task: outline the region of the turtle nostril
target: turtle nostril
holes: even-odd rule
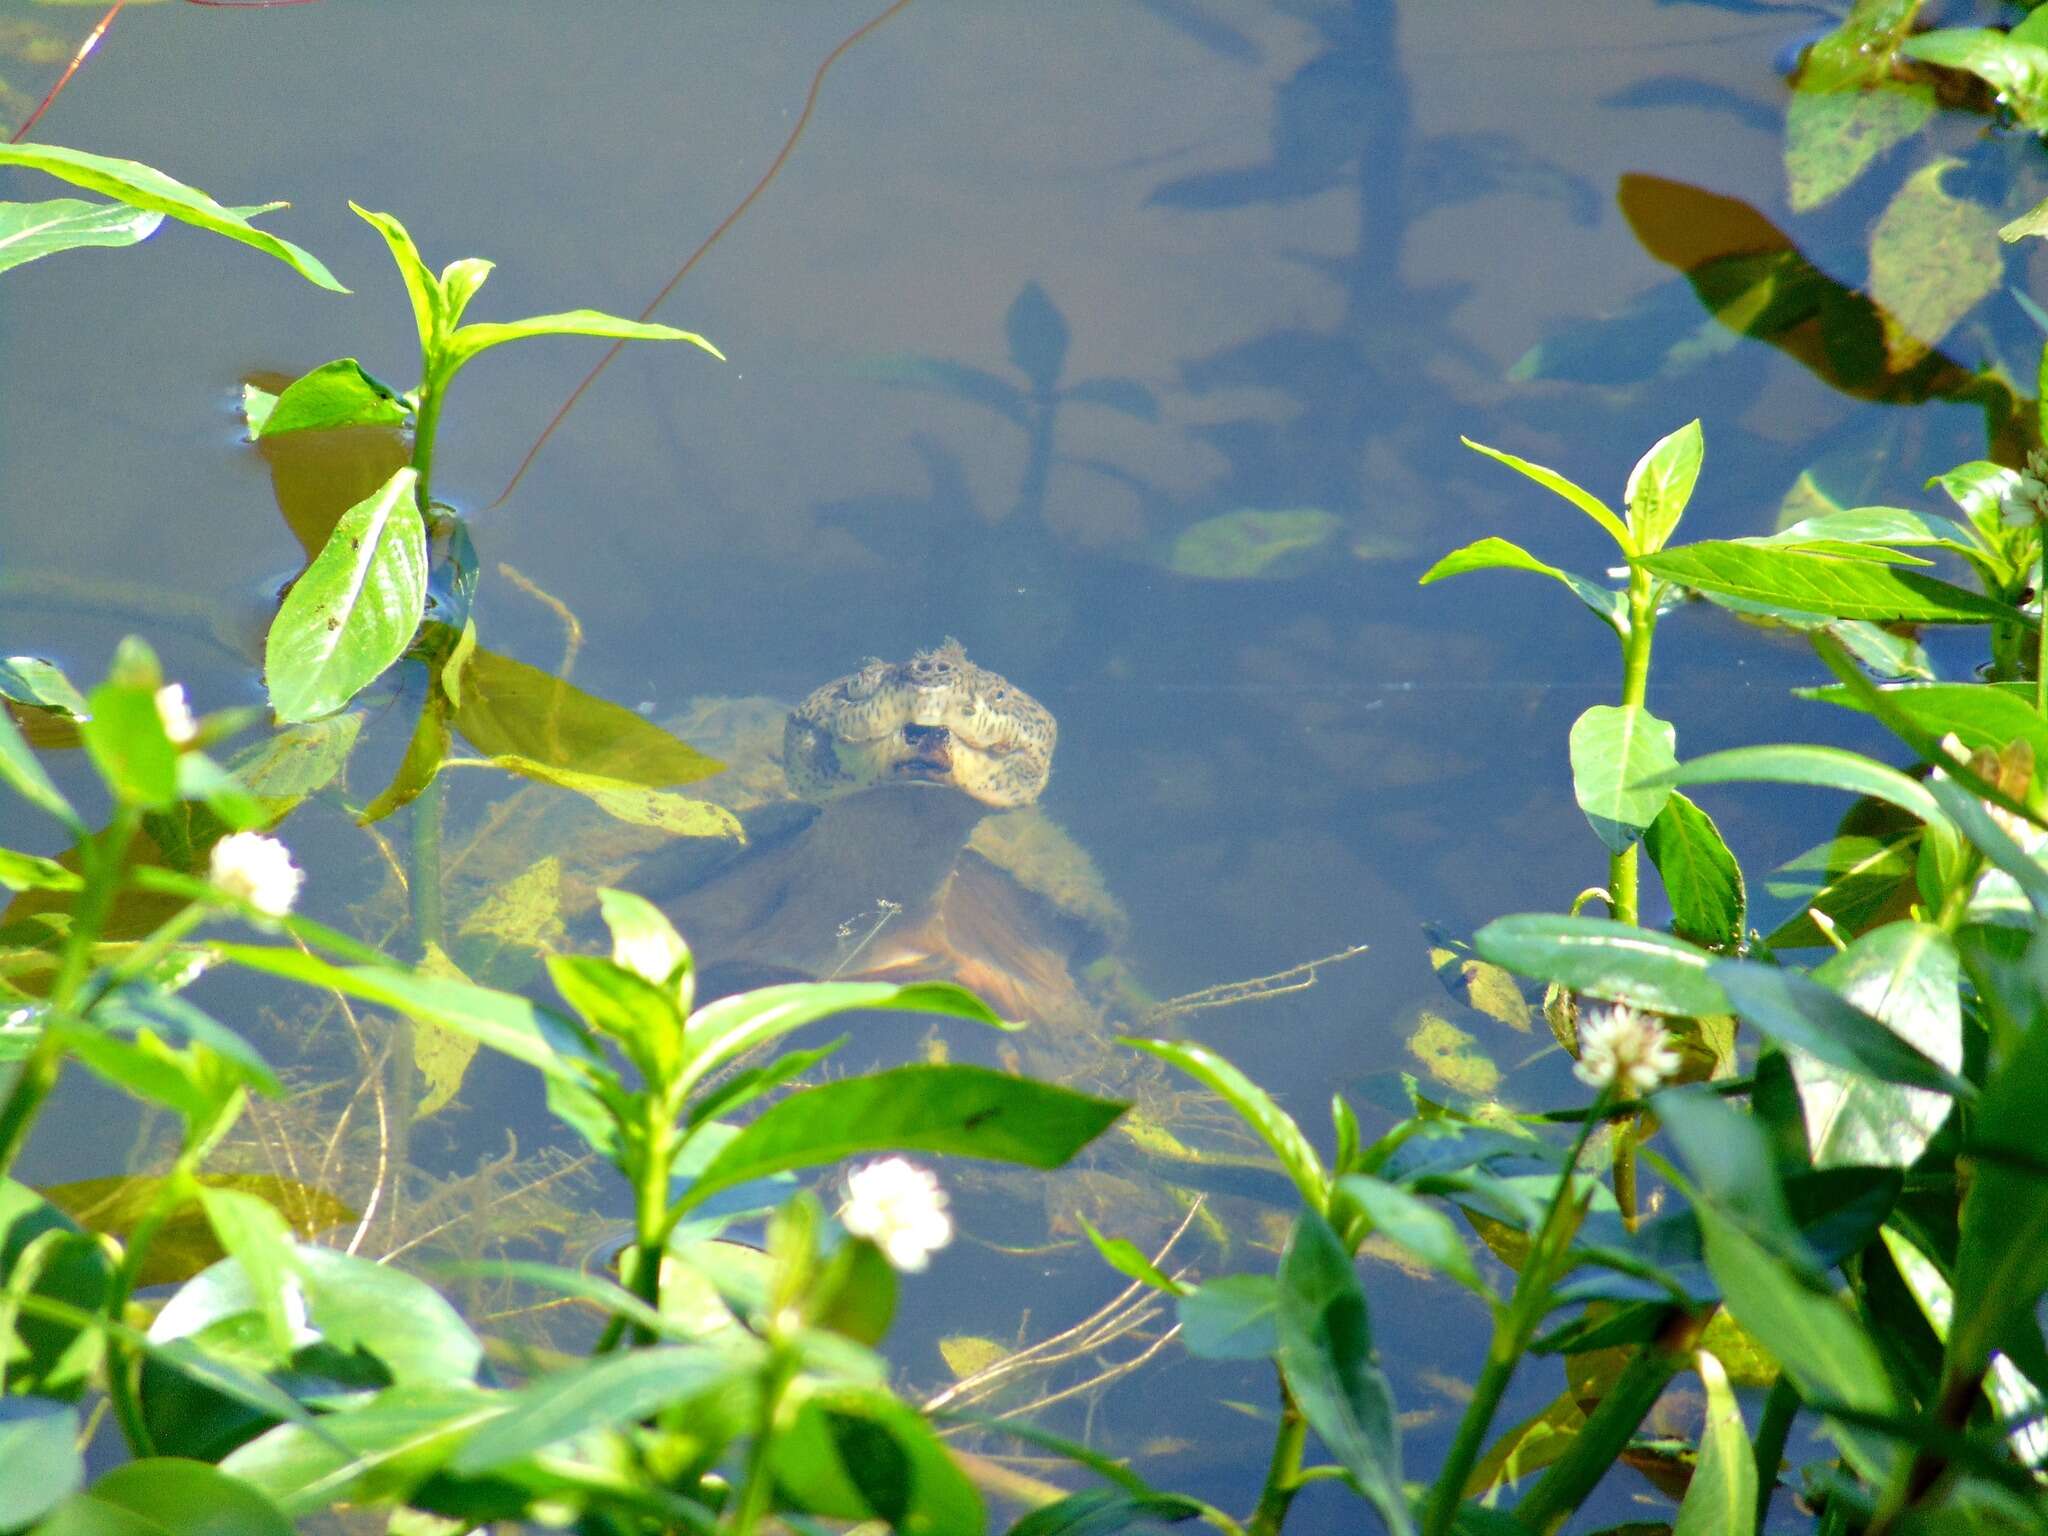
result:
[[[915,751],[932,752],[944,750],[949,744],[951,734],[946,727],[907,724],[902,728],[904,743]]]

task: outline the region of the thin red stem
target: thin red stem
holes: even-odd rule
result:
[[[114,0],[113,4],[79,46],[66,68],[28,117],[10,137],[9,143],[19,143],[30,131],[66,86],[127,4],[129,0]]]
[[[910,0],[897,0],[835,46],[816,69],[794,127],[764,174],[730,213],[689,256],[637,317],[640,322],[647,322],[697,263],[739,220],[778,175],[799,142],[819,98],[827,74],[844,54],[910,4]],[[626,344],[622,341],[615,342],[575,388],[545,426],[497,498],[483,510],[491,510],[506,503],[547,442],[587,390],[609,366]]]

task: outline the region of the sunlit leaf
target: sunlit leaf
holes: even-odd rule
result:
[[[1593,830],[1610,852],[1619,854],[1633,845],[1663,809],[1671,791],[1666,786],[1643,787],[1643,782],[1676,767],[1674,726],[1638,706],[1594,706],[1581,713],[1570,732],[1570,756],[1575,797]]]
[[[37,709],[50,710],[74,719],[81,719],[89,712],[86,700],[54,663],[31,656],[11,656],[0,660],[0,698]]]
[[[156,683],[127,684],[110,680],[93,689],[89,697],[90,716],[79,724],[81,739],[110,790],[120,799],[151,810],[166,807],[178,798],[178,747],[170,741],[155,699]]]
[[[1562,583],[1617,633],[1626,634],[1628,625],[1626,595],[1586,577],[1546,564],[1510,541],[1489,536],[1443,556],[1418,579],[1425,586],[1443,578],[1475,570],[1496,568],[1517,569],[1547,576]]]
[[[1900,53],[1923,62],[1973,74],[1990,85],[2022,124],[2037,131],[2048,130],[2048,49],[1991,28],[1942,28],[1913,36],[1900,45]]]
[[[1696,1355],[1696,1367],[1706,1394],[1706,1418],[1696,1465],[1675,1522],[1673,1536],[1748,1536],[1756,1527],[1757,1469],[1746,1426],[1723,1365],[1714,1355],[1703,1350]]]
[[[1671,936],[1611,920],[1543,914],[1519,914],[1494,920],[1474,934],[1473,945],[1482,956],[1517,973],[1560,984],[1591,997],[1626,1002],[1659,1013],[1700,1016],[1728,1012],[1728,999],[1708,972],[1714,956]]]
[[[403,422],[410,413],[391,388],[370,376],[353,357],[326,363],[297,379],[277,396],[260,423],[251,421],[251,436],[262,438],[300,430],[326,430],[355,426],[389,426]]]
[[[1894,805],[1932,826],[1953,830],[1938,801],[1923,783],[1871,759],[1841,749],[1802,745],[1775,745],[1731,749],[1694,758],[1661,776],[1669,783],[1685,785],[1722,782],[1778,782],[1836,789]]]
[[[185,1536],[294,1536],[291,1524],[270,1499],[217,1468],[189,1459],[154,1456],[113,1468],[59,1511],[41,1530],[44,1536]]]
[[[1191,1295],[1190,1289],[1163,1272],[1133,1243],[1126,1239],[1105,1236],[1084,1216],[1077,1213],[1075,1218],[1092,1245],[1111,1268],[1154,1289],[1176,1296]]]
[[[1800,213],[1818,207],[1852,184],[1879,155],[1922,129],[1934,114],[1934,91],[1929,83],[1895,78],[1891,66],[1891,54],[1909,30],[1918,6],[1909,0],[1861,0],[1840,25],[1809,47],[1788,100],[1784,154],[1791,206]]]
[[[1711,818],[1685,796],[1674,791],[1645,833],[1644,846],[1663,883],[1672,909],[1672,929],[1678,936],[1708,948],[1729,950],[1742,942],[1746,912],[1746,890],[1741,870]]]
[[[425,528],[414,500],[415,472],[399,469],[378,492],[345,512],[322,551],[288,592],[271,626],[266,646],[265,676],[273,708],[282,723],[305,721],[337,711],[399,658],[419,628],[426,592]]]
[[[1120,1037],[1120,1043],[1153,1055],[1193,1077],[1217,1093],[1274,1152],[1308,1205],[1320,1211],[1328,1198],[1329,1178],[1316,1151],[1296,1122],[1268,1094],[1225,1057],[1193,1042]]]
[[[583,795],[615,819],[660,830],[679,837],[722,838],[745,841],[744,828],[732,812],[715,802],[696,800],[624,780],[555,765],[525,757],[505,755],[488,759],[493,766]]]
[[[1515,470],[1575,505],[1606,530],[1624,554],[1636,553],[1632,537],[1620,518],[1596,497],[1557,472],[1507,453],[1461,437],[1466,446]]]
[[[17,1530],[39,1519],[83,1484],[85,1469],[79,1446],[80,1419],[77,1410],[69,1405],[38,1397],[14,1395],[0,1398],[0,1529]]]
[[[73,199],[59,199],[36,203],[0,202],[0,272],[59,251],[84,247],[119,247],[135,244],[154,233],[163,215],[121,204],[99,204]]]
[[[929,1531],[981,1536],[986,1519],[979,1495],[922,1415],[885,1391],[853,1384],[807,1385],[796,1396],[796,1412],[770,1445],[769,1458],[779,1490],[801,1510],[840,1520],[880,1520],[899,1531]]]
[[[1204,1281],[1177,1301],[1177,1316],[1182,1328],[1182,1341],[1190,1353],[1203,1359],[1265,1359],[1277,1350],[1278,1283],[1273,1276],[1264,1274],[1221,1275]]]
[[[48,775],[12,718],[0,707],[0,777],[20,796],[62,822],[76,833],[84,834],[84,824]]]
[[[449,339],[447,357],[451,360],[450,372],[485,349],[515,340],[549,336],[581,336],[637,340],[677,340],[689,342],[724,362],[724,354],[701,335],[664,325],[630,320],[587,309],[544,315],[506,323],[475,323],[458,328]]]
[[[1981,203],[1952,196],[1942,186],[1942,176],[1963,163],[1951,158],[1936,160],[1916,170],[1894,196],[1871,235],[1868,292],[1884,312],[1885,346],[1891,367],[1901,371],[1919,360],[1983,299],[2000,288],[2005,265],[1997,236],[1995,215]]]
[[[1311,556],[1328,546],[1344,524],[1336,515],[1317,507],[1285,510],[1240,510],[1203,520],[1183,530],[1175,539],[1165,562],[1167,570],[1179,575],[1221,580],[1270,579],[1296,574]]]
[[[1640,563],[1652,573],[1703,592],[1721,593],[1805,612],[1886,623],[1974,624],[1988,621],[2022,623],[2026,617],[2009,604],[1917,572],[1831,554],[1726,541],[1706,541],[1643,557]]]
[[[251,246],[286,263],[316,285],[337,292],[348,292],[311,253],[253,226],[243,210],[232,209],[146,165],[43,144],[19,143],[0,145],[0,165],[15,164],[39,170],[73,184],[115,198],[135,208],[154,211]]]
[[[546,672],[488,650],[475,650],[463,672],[462,699],[453,724],[484,757],[526,759],[561,769],[658,788],[687,784],[722,771],[725,765],[701,753],[633,711],[587,693]]]
[[[7,849],[0,849],[0,887],[19,892],[33,889],[63,891],[74,891],[82,888],[83,882],[79,875],[54,860]]]
[[[1365,1298],[1349,1254],[1316,1209],[1301,1212],[1279,1266],[1276,1358],[1289,1389],[1309,1424],[1381,1518],[1391,1536],[1407,1536],[1414,1529],[1402,1485],[1399,1437],[1391,1388],[1377,1365]]]
[[[2048,762],[2048,723],[2031,707],[2032,683],[1925,683],[1890,686],[1880,690],[1885,702],[1929,735],[1938,738],[1953,731],[1968,751],[1985,748],[1995,752],[2022,738],[2032,743],[2037,761]],[[1865,700],[1839,684],[1801,690],[1801,695],[1867,713]]]
[[[755,1368],[745,1355],[725,1347],[663,1346],[598,1357],[551,1370],[506,1399],[503,1412],[472,1432],[453,1459],[450,1468],[457,1473],[481,1473],[572,1437],[648,1417],[660,1408],[737,1381]]]
[[[1661,549],[1675,528],[1692,495],[1702,465],[1703,443],[1700,422],[1696,419],[1656,442],[1637,462],[1628,479],[1625,492],[1626,516],[1638,549],[1647,553]]]
[[[1383,1236],[1429,1266],[1482,1297],[1491,1297],[1455,1224],[1440,1209],[1399,1186],[1366,1175],[1348,1174],[1338,1180],[1337,1190],[1366,1216],[1372,1233]]]

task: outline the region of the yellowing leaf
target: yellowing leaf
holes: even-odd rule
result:
[[[603,776],[554,766],[523,756],[506,755],[491,758],[492,765],[582,794],[613,818],[685,837],[725,837],[745,842],[745,833],[738,819],[723,806]]]
[[[1923,167],[1908,179],[1885,210],[1871,236],[1869,292],[1880,308],[1887,357],[1894,370],[1903,370],[1920,360],[1981,300],[1998,289],[2003,279],[2003,260],[1995,213],[1981,204],[1951,196],[1941,185],[1944,174],[1962,162],[1943,158]]]
[[[475,1038],[426,1019],[417,1019],[413,1026],[413,1060],[426,1091],[412,1114],[415,1120],[423,1119],[447,1105],[454,1097],[480,1045]],[[468,981],[462,970],[436,945],[429,944],[418,968],[423,974],[450,980]]]
[[[1003,1361],[1013,1353],[1010,1348],[993,1340],[974,1336],[958,1335],[940,1339],[938,1346],[942,1358],[957,1379],[964,1379]]]
[[[1474,1038],[1439,1015],[1424,1009],[1408,1043],[1409,1052],[1419,1059],[1432,1077],[1458,1091],[1473,1097],[1486,1097],[1498,1086],[1502,1075],[1495,1063],[1475,1047]]]

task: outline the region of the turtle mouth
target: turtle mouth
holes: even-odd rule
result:
[[[954,772],[952,733],[943,726],[906,725],[902,729],[902,742],[906,755],[893,766],[893,777],[916,783],[941,783],[950,781]]]

